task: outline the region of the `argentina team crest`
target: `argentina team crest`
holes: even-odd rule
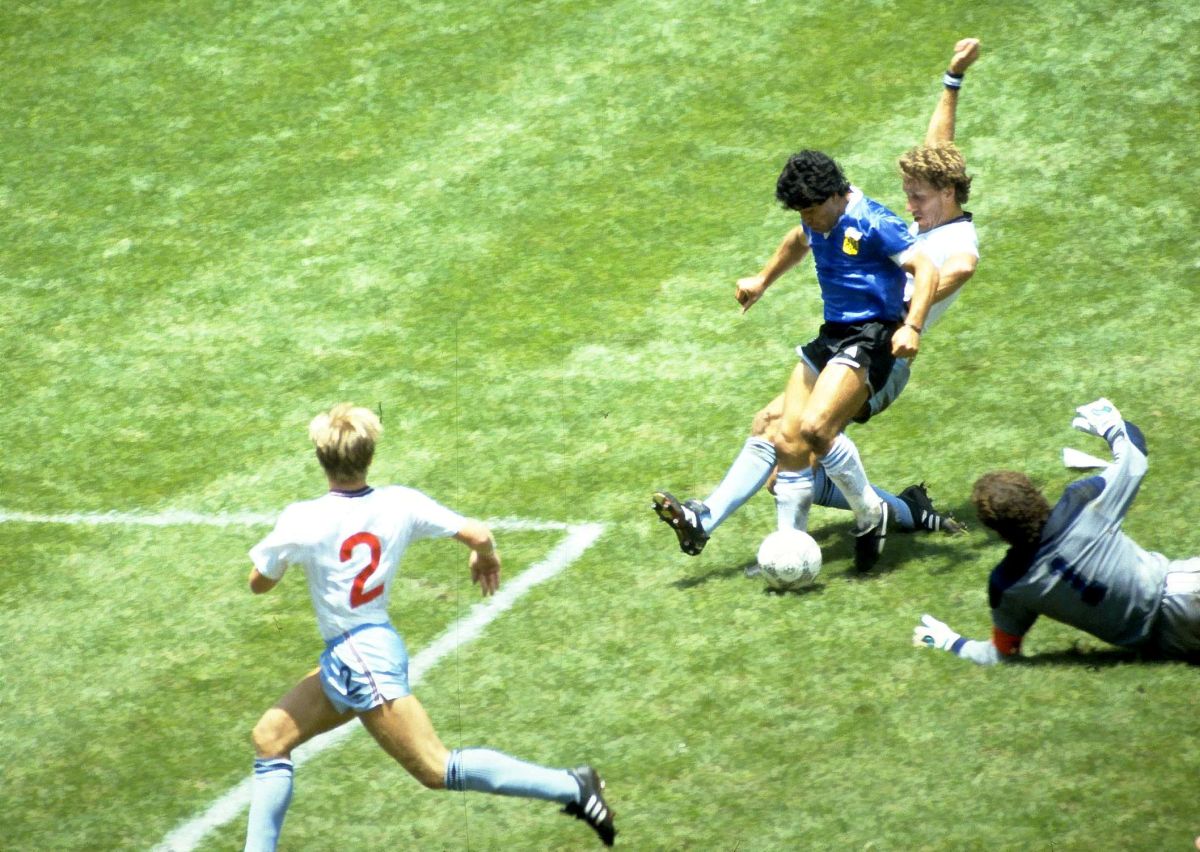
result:
[[[862,235],[860,231],[852,227],[847,227],[844,233],[843,245],[842,247],[844,254],[853,256],[858,254],[860,242]]]

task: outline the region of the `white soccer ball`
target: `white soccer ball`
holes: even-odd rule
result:
[[[759,547],[757,558],[763,579],[770,588],[780,590],[791,590],[811,585],[819,574],[822,562],[822,555],[819,547],[813,538],[805,532],[798,530],[775,530],[765,538]]]

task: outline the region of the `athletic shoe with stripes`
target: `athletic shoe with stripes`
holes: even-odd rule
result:
[[[693,500],[688,500],[681,504],[670,492],[660,491],[654,493],[652,507],[659,518],[670,526],[675,533],[681,550],[686,555],[700,555],[710,537],[704,531],[700,521],[700,515],[704,509],[703,504]]]
[[[563,812],[584,821],[595,830],[601,841],[607,846],[613,846],[617,831],[614,826],[613,819],[614,815],[601,794],[606,784],[592,766],[583,766],[569,771],[580,786],[580,800],[564,806]]]
[[[966,533],[967,527],[949,514],[942,514],[935,509],[927,492],[924,482],[906,487],[898,496],[908,507],[912,515],[914,524],[917,529],[933,532],[943,532],[953,535]]]

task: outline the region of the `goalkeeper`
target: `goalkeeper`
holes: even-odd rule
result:
[[[1200,661],[1200,558],[1173,560],[1143,549],[1120,529],[1148,466],[1144,436],[1104,398],[1078,408],[1073,427],[1107,440],[1115,460],[1102,473],[1070,484],[1053,509],[1025,474],[1005,470],[985,474],[975,484],[971,498],[981,520],[1011,546],[989,578],[989,596],[994,631],[990,641],[967,640],[927,614],[913,632],[914,645],[940,648],[985,666],[1019,655],[1022,641],[1040,614],[1087,632],[1111,644],[1152,655]]]

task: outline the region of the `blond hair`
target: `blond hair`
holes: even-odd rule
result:
[[[928,145],[922,145],[912,148],[899,158],[898,163],[900,172],[905,179],[924,180],[936,189],[954,188],[956,201],[960,206],[968,201],[972,179],[966,172],[965,158],[953,142],[946,141]]]
[[[347,403],[339,403],[326,412],[317,415],[309,424],[309,436],[313,443],[318,460],[327,474],[335,480],[348,482],[364,478],[373,458],[376,443],[383,430],[380,420],[372,410]]]

